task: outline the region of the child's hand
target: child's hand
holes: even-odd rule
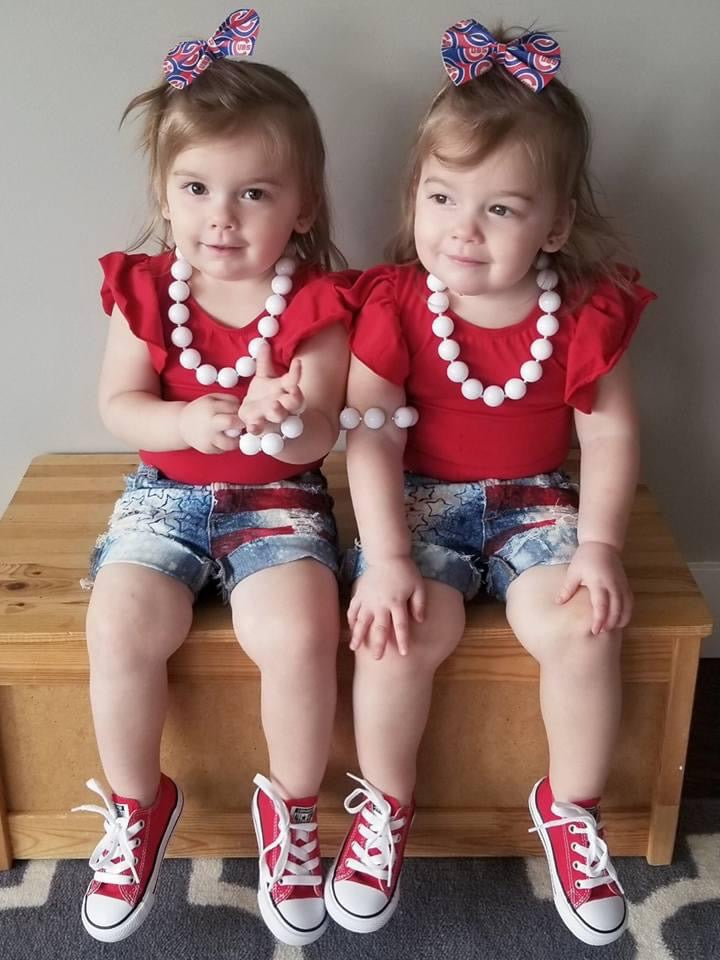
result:
[[[556,601],[561,604],[567,602],[577,591],[580,586],[585,586],[589,591],[593,614],[591,630],[593,635],[627,626],[632,613],[633,599],[618,550],[609,544],[589,540],[579,546],[568,568],[566,579]]]
[[[249,385],[247,393],[240,406],[237,414],[250,434],[261,434],[271,425],[282,423],[289,415],[298,413],[302,409],[304,398],[299,386],[301,371],[301,361],[297,358],[292,360],[288,373],[282,376],[278,376],[273,364],[269,344],[264,344],[256,359],[256,372]]]
[[[229,430],[240,432],[243,425],[237,415],[237,398],[223,394],[208,394],[188,403],[181,411],[179,421],[180,433],[185,443],[192,448],[204,453],[212,454],[225,452],[238,449],[237,433],[235,438],[228,437],[224,431]]]
[[[380,564],[371,564],[359,579],[356,591],[349,605],[347,616],[351,632],[350,649],[356,651],[365,641],[376,660],[382,657],[393,633],[400,655],[407,655],[409,647],[409,613],[416,622],[421,623],[424,617],[425,591],[423,579],[414,562],[408,557],[394,558]]]

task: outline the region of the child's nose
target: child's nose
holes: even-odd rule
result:
[[[476,217],[468,215],[458,217],[453,226],[453,237],[464,242],[477,241],[481,241],[483,238],[481,227]]]
[[[228,229],[235,229],[238,225],[238,214],[234,204],[229,200],[218,199],[211,211],[211,226],[219,230]]]

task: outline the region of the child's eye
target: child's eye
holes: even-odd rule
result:
[[[242,197],[249,200],[254,201],[258,201],[264,198],[266,195],[265,191],[259,188],[249,188],[243,192]]]
[[[495,204],[490,207],[491,213],[500,217],[505,217],[513,212],[507,206],[500,204]]]
[[[449,197],[446,195],[437,193],[439,194],[432,194],[430,198],[432,200],[439,205],[446,205],[449,201]]]
[[[185,185],[183,189],[187,191],[194,196],[199,196],[204,195],[207,191],[205,185],[200,182],[191,182]]]

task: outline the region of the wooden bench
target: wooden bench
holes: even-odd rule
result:
[[[135,468],[133,455],[43,455],[32,462],[0,525],[0,868],[15,858],[86,857],[98,838],[98,818],[69,812],[71,806],[91,800],[83,781],[101,774],[90,718],[84,624],[88,595],[79,588],[94,539],[103,530],[124,475]],[[417,816],[409,851],[416,856],[527,855],[541,852],[536,838],[528,833],[527,793],[548,763],[538,704],[537,667],[512,636],[499,603],[478,602],[469,606],[467,632],[458,649],[438,672],[431,717],[420,755]],[[625,559],[637,603],[624,643],[624,710],[621,740],[603,804],[613,853],[646,856],[650,863],[670,863],[673,851],[700,644],[711,631],[711,616],[647,488],[638,488]],[[183,784],[188,804],[170,849],[174,856],[255,856],[255,844],[248,809],[253,774],[268,768],[260,727],[258,673],[234,640],[227,608],[207,601],[198,606],[190,638],[170,661],[171,701],[163,744],[164,767]],[[325,853],[332,854],[348,826],[341,802],[351,784],[344,772],[357,770],[352,734],[350,686],[352,658],[344,644],[339,655],[340,692],[335,734],[321,801],[321,828]],[[326,466],[345,543],[354,529],[341,454],[332,454]]]

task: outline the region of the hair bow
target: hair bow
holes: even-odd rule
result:
[[[499,43],[485,27],[470,18],[456,23],[444,33],[442,41],[442,57],[445,68],[452,81],[457,87],[487,72],[495,64],[499,64],[535,92],[540,92],[550,81],[559,68],[561,60],[560,47],[554,39],[546,34],[538,32],[528,33],[506,44]]]
[[[163,69],[168,83],[180,90],[188,86],[214,61],[230,56],[248,56],[252,54],[259,30],[259,16],[254,9],[239,9],[230,14],[211,37],[207,41],[197,40],[181,42],[170,51],[163,63]]]

